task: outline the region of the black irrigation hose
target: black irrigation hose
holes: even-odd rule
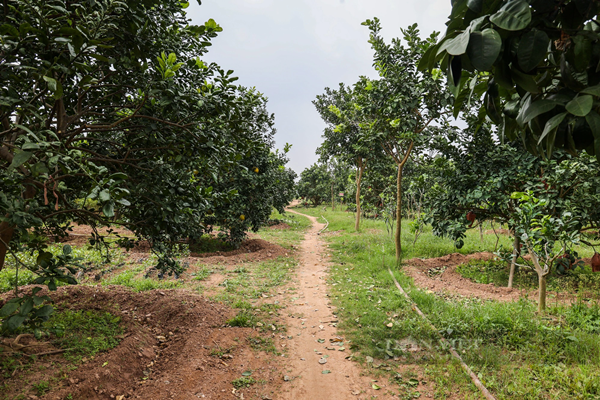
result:
[[[459,362],[461,366],[470,377],[475,385],[488,400],[496,400],[492,394],[488,391],[479,379],[462,359],[451,344],[443,337],[423,312],[419,309],[417,305],[401,286],[395,277],[391,269],[387,268],[397,288],[413,305],[414,310],[420,315],[439,336],[441,341],[448,346],[450,352]]]

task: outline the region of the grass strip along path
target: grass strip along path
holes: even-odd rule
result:
[[[396,289],[393,279],[382,265],[394,265],[393,240],[382,221],[365,219],[360,233],[354,232],[352,213],[309,208],[298,211],[317,217],[323,215],[330,223],[329,230],[321,235],[329,244],[332,251],[332,263],[329,269],[330,300],[338,312],[340,332],[350,341],[357,360],[365,365],[368,373],[384,375],[399,385],[387,388],[399,398],[481,399],[481,394],[461,368],[460,364],[447,353],[447,346],[439,340],[439,333],[453,346],[481,381],[497,399],[600,399],[600,311],[598,290],[580,285],[578,292],[558,293],[545,314],[537,315],[536,306],[526,290],[514,289],[516,295],[503,300],[487,299],[454,293],[450,289],[435,292],[428,287],[417,287],[403,271],[414,257],[430,259],[427,268],[420,272],[443,280],[448,257],[443,256],[457,252],[464,254],[493,251],[497,239],[494,234],[485,234],[482,242],[477,231],[469,231],[465,246],[459,250],[454,249],[451,241],[434,237],[427,228],[413,247],[408,225],[403,237],[405,264],[393,272],[400,284],[436,328],[437,333],[415,312],[411,303]],[[493,291],[495,286],[468,282],[481,290]],[[510,244],[510,237],[500,236],[500,243]],[[434,257],[441,257],[437,266]]]

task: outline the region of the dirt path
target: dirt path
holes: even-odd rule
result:
[[[345,342],[342,346],[330,340],[337,340],[336,318],[333,314],[327,294],[326,278],[327,274],[327,263],[326,246],[317,234],[325,225],[317,222],[317,218],[291,210],[287,211],[309,218],[313,225],[306,235],[300,250],[300,264],[297,274],[298,298],[287,308],[290,315],[285,321],[289,328],[288,335],[294,338],[288,341],[290,362],[286,374],[290,384],[278,399],[292,400],[305,399],[311,400],[316,399],[338,400],[343,399],[366,399],[378,394],[378,398],[386,398],[384,390],[376,391],[371,388],[371,379],[361,375],[362,370],[357,364],[345,358],[350,355],[349,345]],[[379,383],[383,390],[385,385]]]

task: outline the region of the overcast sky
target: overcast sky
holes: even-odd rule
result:
[[[388,39],[401,36],[400,29],[417,22],[423,36],[435,31],[444,31],[452,0],[202,0],[201,7],[193,0],[187,10],[193,24],[202,24],[211,17],[224,29],[214,41],[205,60],[216,62],[225,69],[233,69],[242,86],[254,86],[269,98],[268,110],[275,114],[277,147],[281,149],[286,142],[293,144],[289,166],[298,173],[318,160],[315,151],[322,141],[323,123],[311,102],[328,87],[336,87],[340,81],[352,85],[360,75],[376,77],[372,65],[372,52],[368,43],[368,28],[360,25],[366,19],[377,17],[382,21],[382,34]]]

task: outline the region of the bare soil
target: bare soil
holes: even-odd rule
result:
[[[538,290],[534,289],[527,290],[497,286],[492,283],[488,284],[480,284],[462,276],[456,271],[457,266],[467,263],[471,260],[489,260],[494,258],[494,254],[487,252],[466,255],[455,253],[436,258],[424,259],[415,258],[404,261],[403,272],[413,278],[415,284],[424,289],[442,295],[449,295],[465,297],[473,297],[485,300],[506,301],[515,301],[521,298],[537,300],[538,296]],[[570,304],[576,301],[577,294],[549,291],[548,296],[560,303]],[[589,266],[590,259],[586,258],[582,261]]]
[[[521,290],[495,286],[492,284],[480,284],[463,277],[456,272],[456,267],[472,260],[488,260],[494,257],[493,253],[486,252],[467,255],[456,253],[437,258],[425,259],[414,258],[405,261],[401,271],[413,278],[416,285],[436,293],[448,293],[468,297],[475,297],[483,299],[506,301],[514,301],[519,299],[523,294]],[[440,271],[444,271],[438,274],[431,274],[431,270]]]
[[[184,290],[154,291],[135,293],[123,287],[78,286],[60,288],[53,296],[58,305],[76,310],[104,310],[120,316],[126,331],[119,345],[110,351],[99,354],[72,371],[57,369],[66,362],[62,353],[41,357],[27,373],[19,371],[10,378],[0,378],[0,385],[4,385],[3,399],[17,398],[25,382],[53,381],[52,391],[40,398],[61,400],[66,398],[79,399],[192,399],[199,398],[216,399],[252,397],[261,398],[272,396],[277,391],[279,367],[269,361],[271,357],[250,348],[248,337],[259,335],[254,329],[227,327],[224,322],[233,315],[231,309]],[[234,391],[231,381],[241,377],[244,371],[252,371],[252,378],[266,383]],[[52,345],[34,349],[36,352],[53,350]],[[225,348],[226,357],[215,356]],[[37,399],[37,395],[29,394],[29,399]],[[32,339],[28,338],[23,344],[31,344]]]

